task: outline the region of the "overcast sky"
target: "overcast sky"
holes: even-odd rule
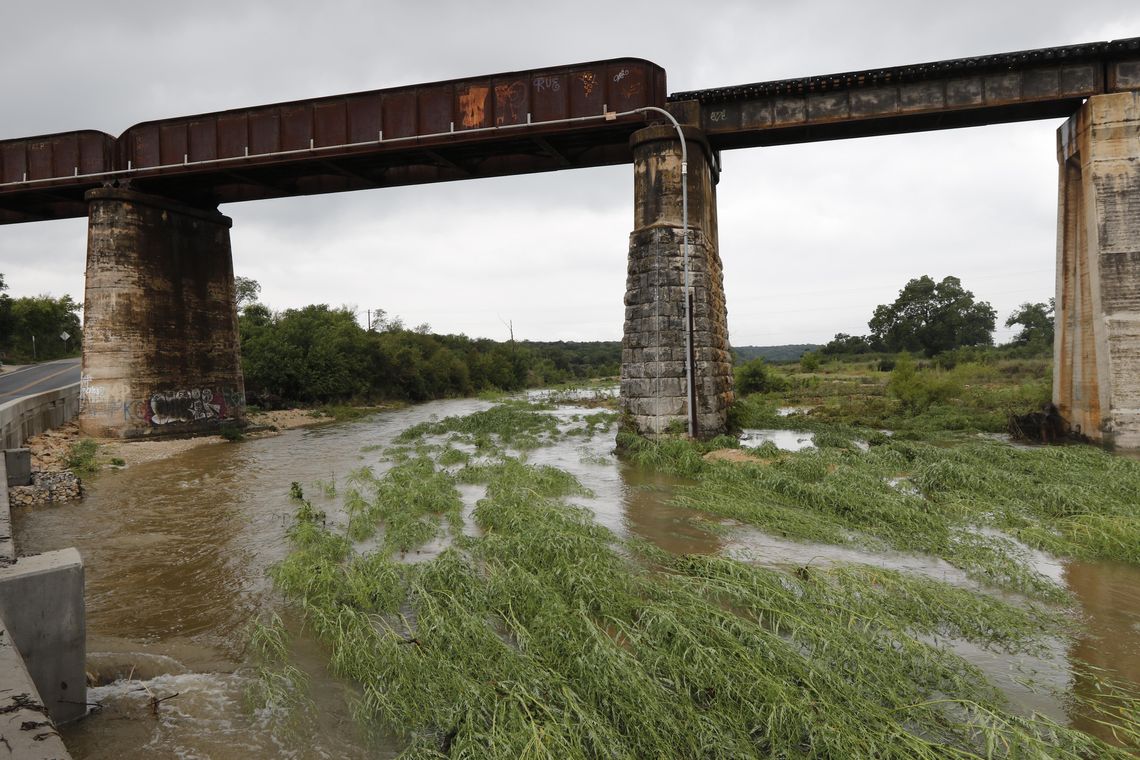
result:
[[[1140,4],[1133,0],[900,2],[566,2],[243,2],[40,2],[0,5],[0,140],[82,128],[117,134],[139,121],[303,98],[623,56],[646,57],[667,69],[669,92],[1111,39],[1140,36]],[[837,332],[862,334],[874,305],[892,301],[908,278],[953,275],[999,311],[998,341],[1011,335],[1000,324],[1021,301],[1044,301],[1053,294],[1057,179],[1055,133],[1059,120],[941,132],[724,152],[718,203],[731,341],[736,345],[825,342]],[[622,166],[222,206],[232,220],[234,271],[262,283],[262,300],[275,309],[325,303],[385,310],[412,325],[428,322],[434,330],[505,339],[509,320],[519,339],[601,340],[621,338],[628,235],[632,224],[632,167]],[[12,295],[83,293],[86,219],[0,226],[0,267]]]

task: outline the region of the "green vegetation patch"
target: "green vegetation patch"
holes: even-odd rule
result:
[[[345,496],[345,507],[349,517],[347,536],[354,541],[361,541],[374,535],[378,527],[383,525],[384,531],[382,546],[385,553],[410,551],[441,535],[440,519],[446,520],[454,533],[458,533],[462,523],[461,513],[462,505],[453,477],[444,471],[436,469],[431,459],[421,456],[395,464],[381,479],[375,479],[367,469],[354,473],[354,480],[371,493],[366,496],[354,487]]]
[[[890,360],[891,372],[881,372],[864,362],[830,362],[819,372],[790,374],[774,367],[764,367],[764,382],[752,392],[739,383],[739,375],[748,365],[738,368],[738,399],[731,411],[730,421],[736,428],[819,429],[823,423],[844,425],[859,429],[888,429],[908,438],[944,437],[948,432],[1005,432],[1011,415],[1039,410],[1052,399],[1049,362],[1041,359],[1008,359],[958,363],[947,357],[948,368],[925,362],[916,362],[905,356]],[[809,412],[783,416],[777,415],[778,407],[805,407]]]
[[[453,434],[452,440],[470,444],[485,450],[507,447],[522,451],[535,448],[559,436],[558,418],[546,411],[554,407],[550,404],[538,404],[521,401],[511,400],[498,404],[490,409],[463,416],[451,416],[438,421],[421,423],[405,430],[395,440],[400,443],[411,443],[432,435]]]
[[[99,464],[97,460],[98,444],[95,440],[88,438],[83,438],[70,444],[65,460],[66,467],[78,476],[91,475],[97,472],[99,468]]]

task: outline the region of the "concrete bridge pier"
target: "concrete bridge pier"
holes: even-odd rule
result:
[[[732,372],[721,262],[718,250],[715,186],[717,180],[713,150],[700,130],[683,126],[688,150],[689,263],[692,292],[692,330],[693,386],[691,396],[685,369],[686,348],[681,177],[681,145],[672,126],[652,126],[636,132],[630,139],[634,154],[635,224],[630,236],[621,378],[621,399],[627,427],[645,435],[687,431],[691,399],[695,399],[697,437],[706,438],[725,432],[728,408],[733,399]]]
[[[1107,445],[1127,449],[1140,449],[1140,92],[1094,95],[1058,130],[1058,159],[1060,165],[1053,398],[1061,413],[1084,434]]]
[[[217,430],[223,422],[243,423],[245,406],[229,233],[232,220],[216,211],[193,208],[168,199],[119,188],[101,188],[87,192],[89,227],[86,276],[84,341],[80,398],[80,428],[86,435],[126,438],[156,435],[183,435]]]

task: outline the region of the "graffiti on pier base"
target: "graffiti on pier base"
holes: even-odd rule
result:
[[[152,394],[150,401],[150,422],[155,425],[194,422],[221,418],[223,404],[214,402],[214,391],[209,388],[194,388]]]
[[[244,398],[233,390],[204,387],[155,392],[150,398],[146,410],[148,422],[153,425],[166,425],[174,423],[196,423],[227,419],[239,416],[244,405]]]
[[[123,420],[141,422],[154,426],[164,426],[173,424],[202,423],[232,419],[241,415],[245,405],[243,396],[235,390],[228,388],[196,387],[154,392],[147,399],[127,401],[122,404]]]
[[[244,392],[232,386],[203,384],[171,389],[152,390],[135,397],[119,395],[119,383],[100,382],[84,374],[80,383],[80,414],[88,420],[101,420],[100,424],[115,426],[125,424],[128,429],[137,430],[141,427],[164,427],[174,425],[189,425],[196,429],[242,418],[246,407]]]

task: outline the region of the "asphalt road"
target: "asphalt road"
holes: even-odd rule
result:
[[[21,397],[59,388],[80,382],[80,359],[74,358],[53,361],[10,369],[6,368],[0,374],[0,403],[4,403]]]

